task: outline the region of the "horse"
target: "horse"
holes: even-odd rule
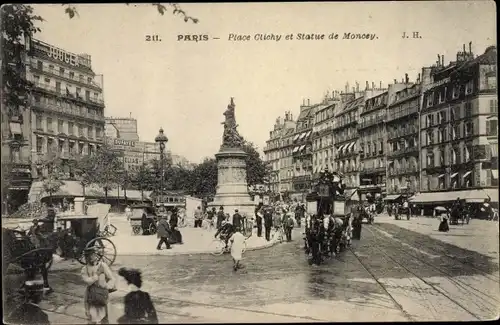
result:
[[[306,217],[306,226],[305,247],[305,251],[307,255],[311,254],[310,264],[320,265],[323,260],[322,257],[322,252],[325,248],[324,242],[325,234],[323,220],[320,216],[314,214]]]

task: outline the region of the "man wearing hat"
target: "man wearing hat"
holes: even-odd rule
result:
[[[219,211],[217,213],[217,220],[216,227],[218,231],[221,228],[223,220],[225,219],[224,209],[223,206],[220,206]]]
[[[43,281],[37,280],[30,280],[25,282],[23,286],[18,292],[24,296],[24,302],[15,309],[6,319],[6,323],[23,324],[50,324],[49,317],[38,305],[41,301],[43,296]]]
[[[236,231],[241,231],[242,229],[242,225],[243,217],[239,214],[239,210],[237,209],[235,209],[235,212],[233,216],[232,223],[232,224]]]
[[[157,237],[160,238],[160,239],[157,246],[157,250],[161,250],[161,247],[164,242],[165,244],[167,249],[171,249],[171,247],[169,241],[170,227],[168,222],[167,221],[165,216],[163,214],[158,222],[157,229]]]

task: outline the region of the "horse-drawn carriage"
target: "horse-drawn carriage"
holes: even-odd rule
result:
[[[305,253],[311,256],[310,263],[319,265],[325,256],[334,256],[350,245],[352,234],[352,221],[349,214],[345,214],[345,199],[343,195],[345,187],[342,183],[342,180],[336,175],[326,171],[321,174],[319,182],[313,187],[313,191],[307,195],[306,199],[307,203],[307,214],[305,222]]]
[[[19,229],[2,228],[3,240],[3,271],[6,272],[9,265],[14,264],[25,270],[31,268],[42,269],[42,274],[51,267],[54,253],[64,258],[75,259],[82,264],[86,263],[83,256],[84,249],[92,247],[96,249],[98,258],[107,264],[112,265],[116,258],[116,248],[111,240],[103,236],[101,229],[105,229],[107,225],[107,212],[110,208],[107,204],[107,211],[103,214],[89,212],[91,215],[80,214],[64,215],[53,218],[48,218],[37,220],[33,224],[30,231]]]
[[[133,234],[137,235],[142,233],[143,235],[147,235],[156,234],[157,228],[157,221],[158,217],[155,210],[152,206],[146,205],[137,205],[131,207],[132,212],[130,218],[130,222],[132,229]]]

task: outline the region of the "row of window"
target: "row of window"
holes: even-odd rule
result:
[[[92,76],[87,75],[80,73],[78,74],[78,78],[76,78],[75,72],[70,70],[66,71],[64,67],[59,67],[49,63],[46,69],[42,60],[37,60],[36,64],[36,68],[39,70],[48,72],[59,76],[77,81],[81,83],[87,83],[88,85],[92,85],[96,86],[96,85]]]
[[[471,121],[465,121],[463,124],[461,123],[448,127],[444,127],[436,129],[428,129],[426,132],[426,145],[429,145],[446,142],[452,140],[458,140],[462,138],[467,137],[474,135],[474,123]],[[495,121],[489,121],[488,125],[494,125],[490,122],[497,122]],[[496,128],[494,131],[496,135]],[[490,130],[490,132],[494,130]]]
[[[69,83],[62,84],[60,81],[55,81],[55,86],[54,90],[59,93],[63,94],[64,93],[74,95],[79,98],[84,98],[88,100],[94,99],[95,100],[99,100],[99,92],[92,92],[92,98],[90,90],[84,90],[80,87],[75,86],[75,90],[73,93],[73,85]],[[47,77],[44,77],[44,83],[42,83],[39,75],[33,75],[35,85],[44,88],[44,87],[48,88],[52,88],[51,79]],[[85,97],[82,96],[85,95]]]
[[[56,142],[54,139],[48,138],[46,139],[46,143],[44,137],[36,136],[36,152],[44,154],[44,153],[75,154],[79,154],[81,155],[86,154],[90,155],[94,153],[100,146],[98,145],[90,144],[77,141],[67,141],[63,139],[59,139]],[[45,151],[44,144],[46,144],[46,150]]]
[[[68,135],[81,136],[86,137],[92,139],[94,138],[94,129],[92,125],[75,124],[74,122],[66,121],[59,119],[54,119],[51,117],[45,117],[46,124],[44,127],[44,120],[42,115],[35,115],[36,123],[36,129],[39,130],[50,133],[56,133],[58,134],[63,133]],[[102,128],[98,127],[95,127],[95,138],[102,138],[103,134]],[[57,120],[57,124],[55,123]]]

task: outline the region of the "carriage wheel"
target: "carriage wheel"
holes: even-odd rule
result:
[[[148,229],[149,234],[154,234],[152,235],[156,234],[157,230],[157,228],[155,224],[154,223],[150,224],[150,225]]]
[[[116,248],[114,244],[110,239],[102,237],[98,237],[89,241],[85,247],[85,249],[92,247],[97,248],[97,253],[99,260],[105,262],[109,267],[113,264],[116,258]],[[80,263],[85,264],[84,254],[82,254],[78,260]]]
[[[133,227],[132,225],[132,230],[133,234],[137,235],[141,233],[141,227],[136,225],[134,225]]]

